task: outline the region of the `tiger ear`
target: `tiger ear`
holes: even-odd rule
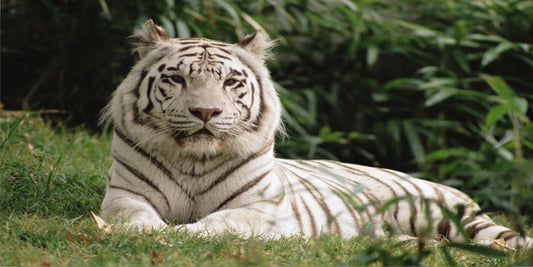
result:
[[[141,59],[151,50],[155,48],[158,43],[167,41],[169,38],[165,32],[164,29],[156,25],[152,19],[147,20],[141,28],[134,31],[133,38],[137,39],[138,41],[135,45],[134,51],[138,52]]]
[[[263,60],[267,58],[270,54],[270,50],[274,45],[274,43],[262,29],[258,29],[256,32],[243,38],[238,44],[239,46],[255,55]]]

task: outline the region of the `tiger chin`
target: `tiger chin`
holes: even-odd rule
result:
[[[102,214],[107,221],[121,221],[124,228],[150,229],[181,229],[215,235],[229,231],[244,236],[258,235],[267,238],[295,235],[311,236],[333,234],[348,238],[358,235],[388,236],[391,228],[401,238],[414,238],[420,236],[444,237],[458,241],[472,240],[482,243],[492,240],[505,240],[507,246],[517,248],[532,248],[533,243],[531,239],[492,221],[487,215],[479,213],[480,207],[465,194],[451,187],[418,179],[396,171],[324,160],[291,160],[274,158],[275,133],[281,131],[281,105],[265,63],[272,43],[264,32],[259,30],[235,44],[200,38],[173,39],[150,20],[134,33],[139,60],[116,90],[109,104],[103,111],[103,121],[113,124],[112,165],[108,173],[106,191],[102,206]],[[446,214],[460,206],[464,209],[460,229]]]

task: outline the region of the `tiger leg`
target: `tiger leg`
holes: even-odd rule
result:
[[[242,237],[259,236],[266,238],[278,238],[284,235],[299,234],[299,229],[290,221],[285,221],[282,223],[276,223],[276,218],[255,209],[244,207],[224,210],[213,213],[194,223],[176,226],[175,230],[186,229],[192,232],[208,235],[213,235],[227,233],[235,233]]]
[[[483,214],[478,216],[464,224],[464,228],[475,242],[482,244],[492,244],[501,240],[503,240],[505,245],[512,248],[516,248],[533,249],[533,241],[530,237],[522,236],[517,232],[506,227],[494,223],[487,215]]]
[[[105,220],[113,224],[116,223],[129,229],[133,228],[136,229],[162,229],[168,225],[161,219],[159,214],[152,205],[135,195],[128,192],[120,192],[120,194],[115,194],[111,196],[107,193],[102,204],[102,215]],[[114,192],[112,190],[107,192]]]

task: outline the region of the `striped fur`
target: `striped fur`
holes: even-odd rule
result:
[[[246,236],[259,235],[270,237],[298,234],[311,236],[328,233],[349,237],[360,234],[379,236],[389,234],[385,229],[395,229],[397,235],[406,237],[429,236],[445,236],[454,240],[464,240],[463,235],[445,213],[459,206],[465,208],[462,220],[467,236],[483,243],[487,240],[503,238],[512,247],[533,247],[531,240],[507,228],[497,225],[487,215],[476,215],[480,209],[470,198],[458,190],[439,184],[413,178],[396,171],[321,160],[304,161],[276,159],[273,152],[275,134],[280,127],[281,105],[264,62],[270,43],[263,32],[259,31],[237,44],[230,44],[204,39],[169,39],[161,28],[148,21],[136,34],[140,59],[116,91],[102,117],[115,125],[112,149],[113,164],[109,172],[105,198],[102,205],[104,218],[119,220],[126,226],[145,228],[165,228],[170,224],[193,231],[202,231],[211,234],[233,231]]]

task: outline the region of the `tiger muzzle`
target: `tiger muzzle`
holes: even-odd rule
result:
[[[200,119],[205,122],[209,121],[212,118],[222,113],[222,110],[218,108],[204,108],[197,107],[193,108],[189,108],[189,111],[196,117]]]

